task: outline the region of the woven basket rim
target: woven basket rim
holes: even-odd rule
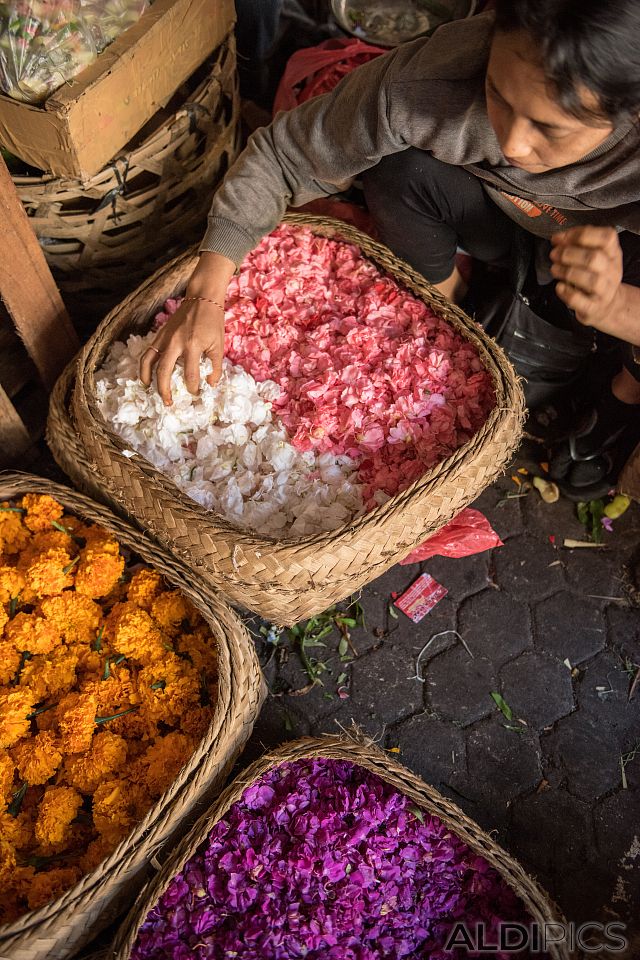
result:
[[[0,500],[14,499],[28,493],[46,493],[56,498],[70,512],[97,523],[116,533],[118,540],[156,568],[168,583],[186,594],[203,616],[215,639],[218,656],[218,694],[212,718],[205,734],[191,756],[169,788],[156,800],[139,823],[95,869],[82,877],[60,897],[35,910],[26,912],[13,923],[0,925],[0,942],[14,936],[23,934],[70,907],[79,899],[85,897],[134,853],[145,845],[159,826],[170,822],[173,803],[191,784],[213,747],[218,746],[225,721],[234,705],[234,678],[229,643],[242,644],[242,654],[248,658],[247,671],[253,666],[257,676],[261,676],[254,647],[243,624],[225,601],[199,583],[194,586],[192,577],[181,562],[104,506],[64,485],[28,473],[1,471],[0,476]]]
[[[355,728],[353,731],[298,739],[284,744],[266,753],[239,774],[195,824],[173,853],[165,862],[154,879],[142,890],[131,911],[117,933],[113,945],[113,960],[128,960],[140,927],[149,911],[158,900],[174,877],[197,850],[215,824],[226,815],[232,805],[240,799],[245,789],[274,767],[297,760],[326,759],[346,760],[375,774],[394,788],[406,795],[428,813],[436,816],[475,852],[487,860],[522,901],[532,919],[539,922],[566,922],[562,913],[543,888],[531,878],[517,860],[508,853],[455,804],[403,765],[383,752],[372,740]],[[553,960],[570,960],[572,955],[566,945],[550,945]]]
[[[521,428],[524,417],[524,399],[518,378],[502,349],[493,341],[458,307],[452,304],[408,264],[402,261],[381,244],[350,225],[333,218],[305,214],[286,213],[282,223],[308,227],[313,231],[358,246],[361,252],[413,295],[422,300],[477,349],[485,369],[491,375],[497,399],[486,420],[469,440],[384,504],[332,530],[300,537],[271,537],[234,526],[222,515],[206,509],[190,498],[156,468],[137,453],[127,459],[145,478],[145,482],[174,500],[174,507],[196,524],[213,520],[224,533],[234,536],[236,549],[264,544],[265,549],[311,548],[325,545],[346,534],[369,528],[381,517],[396,511],[406,499],[429,490],[440,478],[464,459],[471,448],[479,444],[485,436],[490,436],[504,419],[514,417]],[[105,318],[79,354],[73,404],[76,419],[91,424],[91,430],[100,434],[105,443],[121,455],[128,445],[110,428],[100,413],[96,397],[95,376],[111,345],[125,331],[117,329],[119,314],[131,304],[140,305],[147,292],[170,271],[195,263],[198,247],[194,247],[162,267]],[[392,262],[393,271],[383,264],[385,260]],[[150,308],[144,316],[151,320]]]

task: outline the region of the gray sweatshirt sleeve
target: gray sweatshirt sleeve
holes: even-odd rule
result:
[[[275,228],[288,206],[299,206],[313,199],[337,192],[341,183],[375,165],[382,157],[405,149],[408,144],[389,127],[388,87],[402,67],[403,48],[399,48],[360,67],[344,79],[333,92],[314,99],[290,111],[278,114],[270,126],[256,130],[214,197],[201,250],[221,253],[238,264],[263,236]]]

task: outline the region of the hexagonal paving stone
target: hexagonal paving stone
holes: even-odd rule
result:
[[[629,658],[635,663],[640,664],[640,613],[637,608],[631,608],[610,604],[606,610],[606,618],[610,643],[619,651],[623,658]]]
[[[550,543],[541,543],[527,536],[522,536],[506,542],[504,546],[494,551],[494,558],[496,581],[499,586],[522,601],[530,601],[545,597],[559,590],[564,584],[562,563],[558,563],[558,553]]]
[[[462,725],[466,725],[489,715],[494,706],[489,693],[497,688],[493,666],[489,660],[475,656],[471,658],[463,646],[460,644],[442,654],[430,663],[426,672],[427,703],[439,716],[445,717]]]
[[[457,559],[436,556],[425,562],[425,570],[448,589],[451,599],[458,601],[483,590],[487,584],[488,576],[489,554],[485,553]]]
[[[634,841],[640,836],[640,789],[621,789],[613,794],[600,800],[595,807],[594,814],[596,842],[599,852],[610,861],[617,863],[622,860],[628,861],[626,865],[640,873],[640,847],[637,856],[633,856]]]
[[[378,730],[389,724],[415,712],[423,706],[423,684],[410,677],[415,669],[415,662],[407,645],[386,641],[382,648],[357,659],[352,665],[351,694],[350,699],[342,702],[340,715],[362,722],[369,728],[375,723]]]
[[[492,526],[503,541],[521,534],[523,530],[522,499],[506,499],[506,494],[514,492],[515,488],[510,480],[503,480],[496,483],[487,488],[471,506],[489,517]]]
[[[516,656],[533,645],[529,611],[525,605],[507,594],[491,589],[464,601],[459,611],[459,631],[475,656],[488,658],[497,667]]]
[[[535,646],[563,660],[568,659],[573,667],[590,659],[603,649],[606,641],[605,624],[601,602],[563,591],[537,604],[534,609]]]
[[[620,657],[608,651],[604,651],[591,662],[585,668],[576,685],[577,702],[581,712],[591,715],[595,722],[604,726],[616,736],[621,748],[625,748],[629,741],[640,738],[640,699],[628,700],[632,679],[624,668]]]
[[[568,584],[580,594],[587,597],[603,597],[620,596],[620,586],[621,564],[606,551],[583,549],[576,549],[566,553],[566,577]]]
[[[593,818],[590,805],[570,795],[563,788],[555,789],[549,788],[517,800],[513,805],[512,821],[509,833],[509,846],[516,856],[525,860],[534,873],[578,869],[595,859]]]
[[[464,738],[461,730],[449,723],[444,723],[426,714],[420,714],[402,722],[389,734],[388,745],[400,747],[399,760],[427,782],[438,788],[449,781],[456,769],[464,768],[465,758]]]
[[[506,806],[517,797],[537,787],[542,777],[537,739],[529,735],[521,735],[507,729],[499,718],[494,717],[466,731],[467,771],[466,775],[458,773],[453,776],[452,784],[459,793],[483,806],[490,808],[495,804]]]
[[[516,717],[524,719],[528,725],[539,731],[570,713],[574,707],[572,684],[570,672],[566,666],[556,659],[542,653],[532,651],[524,653],[515,660],[504,666],[500,672],[503,696]]]
[[[557,766],[560,776],[565,779],[569,793],[586,800],[592,800],[621,785],[620,748],[617,735],[602,725],[597,719],[582,711],[578,711],[559,721],[555,728],[542,742],[544,752],[551,762]]]

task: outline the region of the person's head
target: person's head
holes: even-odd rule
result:
[[[539,173],[577,162],[601,144],[620,121],[640,115],[640,2],[636,0],[497,0],[495,29],[487,73],[486,90],[489,117],[506,160],[533,173]]]

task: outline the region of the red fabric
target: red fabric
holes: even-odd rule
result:
[[[292,55],[288,62],[275,97],[273,111],[274,115],[281,110],[288,110],[314,97],[333,90],[340,80],[358,66],[388,51],[382,48],[371,45],[355,38],[329,39],[314,47],[301,49]]]

